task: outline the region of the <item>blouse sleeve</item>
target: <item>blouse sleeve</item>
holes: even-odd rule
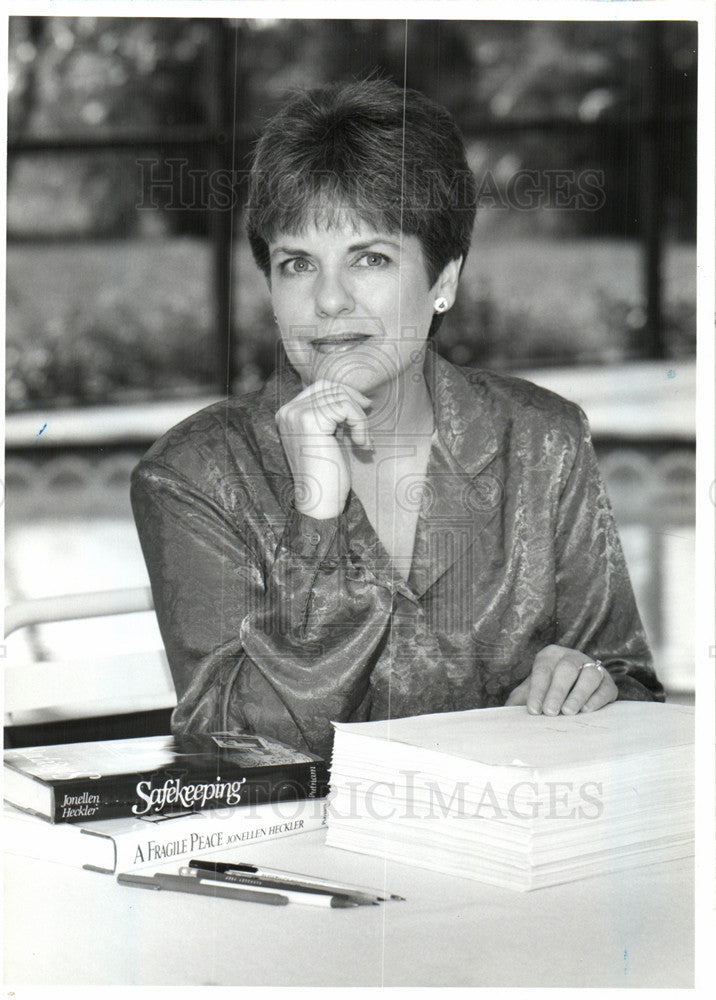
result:
[[[321,521],[295,511],[291,512],[272,561],[263,560],[250,528],[172,470],[151,463],[140,463],[132,478],[132,505],[153,592],[156,612],[179,700],[171,721],[174,731],[239,728],[263,733],[324,755],[331,749],[332,721],[350,718],[367,693],[372,665],[388,622],[392,597],[375,579],[369,580],[346,546],[343,517]]]
[[[664,691],[655,673],[647,640],[636,605],[616,526],[605,489],[599,474],[586,418],[580,410],[581,433],[575,457],[562,493],[557,524],[557,572],[558,644],[581,650],[591,657],[600,659],[617,685],[619,699],[664,701]]]

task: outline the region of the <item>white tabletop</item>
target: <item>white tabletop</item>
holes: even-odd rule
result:
[[[693,862],[687,859],[526,893],[501,889],[327,847],[321,831],[249,847],[240,859],[387,889],[406,897],[405,901],[341,910],[295,905],[280,907],[120,886],[108,875],[14,857],[5,858],[5,986],[32,985],[475,986],[690,987],[693,983]]]

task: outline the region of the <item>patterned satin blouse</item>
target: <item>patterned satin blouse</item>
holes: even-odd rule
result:
[[[597,467],[586,420],[579,407],[524,380],[485,371],[458,369],[428,350],[425,369],[436,421],[426,476],[403,491],[400,502],[420,505],[413,559],[407,580],[396,573],[357,496],[351,492],[340,517],[321,521],[294,510],[292,480],[275,423],[275,411],[302,389],[298,378],[286,363],[259,392],[213,404],[174,427],[150,449],[133,474],[132,503],[178,700],[171,722],[175,732],[238,728],[272,736],[323,755],[331,753],[332,721],[358,721],[501,705],[530,671],[536,653],[549,643],[574,648],[603,661],[624,699],[664,700],[635,603],[617,532]]]

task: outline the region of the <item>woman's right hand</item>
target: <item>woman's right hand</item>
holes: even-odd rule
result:
[[[295,506],[297,510],[318,519],[338,517],[343,512],[350,486],[350,475],[347,461],[336,435],[337,429],[344,424],[355,446],[373,450],[365,409],[370,406],[370,399],[352,387],[324,380],[318,380],[277,411],[276,422],[295,485]]]

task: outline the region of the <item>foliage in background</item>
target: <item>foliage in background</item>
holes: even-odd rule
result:
[[[251,141],[288,89],[378,72],[421,89],[451,109],[467,140],[476,173],[490,172],[502,189],[518,169],[597,169],[605,171],[606,201],[600,212],[561,213],[546,220],[537,213],[518,212],[518,225],[622,236],[635,233],[638,225],[639,156],[624,141],[606,142],[601,134],[580,129],[566,137],[550,128],[550,121],[571,122],[579,127],[609,120],[625,126],[648,110],[652,77],[644,52],[643,22],[416,21],[404,21],[245,19],[226,25],[230,47],[223,54],[211,19],[79,17],[14,17],[10,19],[9,124],[11,137],[48,136],[128,129],[149,133],[206,123],[217,87],[217,59],[228,59],[233,92],[225,96],[238,168],[245,167]],[[100,155],[16,160],[9,192],[10,231],[18,234],[61,229],[116,235],[138,233],[148,218],[135,210],[143,179],[131,157]],[[665,90],[662,109],[668,120],[693,119],[696,95],[696,28],[689,22],[664,23]],[[667,134],[666,208],[674,236],[694,238],[695,128],[672,127]],[[163,211],[150,221],[154,232],[206,232],[207,211]],[[53,191],[54,213],[43,212],[42,187]],[[206,168],[204,153],[194,155],[190,169]],[[73,219],[72,204],[80,194],[84,211]],[[545,127],[521,131],[515,127],[533,122]]]
[[[229,28],[232,93],[227,95],[236,165],[243,168],[252,139],[288,89],[378,71],[402,83],[407,42],[407,81],[450,107],[466,137],[471,164],[479,177],[490,177],[500,198],[518,170],[603,169],[606,200],[600,211],[483,209],[457,304],[441,333],[440,348],[456,362],[503,368],[543,363],[608,362],[640,355],[644,319],[638,251],[633,239],[640,226],[638,155],[626,142],[607,142],[588,126],[614,120],[624,127],[649,106],[642,23],[410,21],[404,21],[244,19],[223,24]],[[204,237],[213,220],[206,209],[169,210],[170,200],[187,193],[175,188],[154,211],[136,210],[148,191],[134,153],[11,155],[8,172],[7,329],[7,401],[11,410],[195,392],[210,388],[215,368],[210,248]],[[15,17],[10,18],[9,123],[10,139],[145,132],[156,136],[207,125],[220,82],[216,61],[225,57],[214,18]],[[692,240],[695,223],[695,132],[688,126],[669,130],[664,202],[670,243],[666,260],[666,338],[671,356],[694,353],[695,258]],[[264,284],[240,235],[242,187],[238,185],[235,218],[234,337],[239,390],[254,389],[273,366],[276,335]],[[695,108],[696,28],[687,22],[665,23],[666,117],[690,119]],[[200,171],[208,166],[207,153],[193,152],[188,167]],[[573,122],[578,130],[567,135],[550,127],[553,122]],[[158,148],[142,154],[159,158],[158,173],[166,177],[166,161]]]

